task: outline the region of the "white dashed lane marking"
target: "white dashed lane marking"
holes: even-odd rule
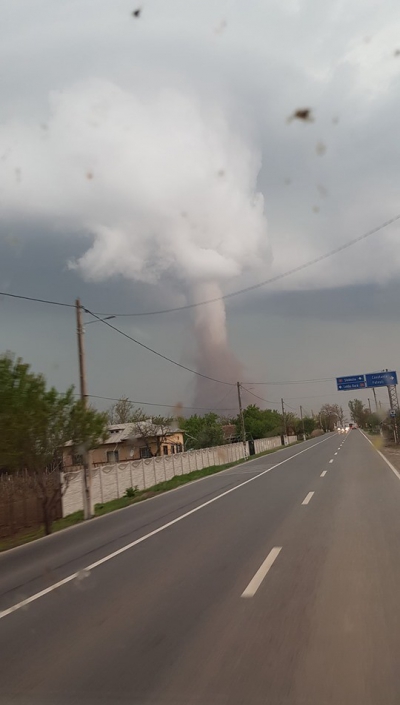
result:
[[[314,491],[308,493],[302,503],[302,505],[307,505],[310,501],[313,495],[314,495]]]

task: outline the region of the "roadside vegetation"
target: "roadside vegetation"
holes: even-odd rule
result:
[[[0,507],[5,512],[11,503],[10,492],[26,498],[27,494],[34,497],[41,510],[42,520],[45,533],[51,532],[56,507],[66,487],[66,483],[61,483],[60,476],[63,466],[63,450],[67,442],[71,441],[85,451],[95,446],[99,439],[106,434],[106,415],[85,406],[81,400],[75,398],[72,385],[63,395],[53,387],[48,388],[44,377],[31,371],[30,366],[11,354],[0,356]]]

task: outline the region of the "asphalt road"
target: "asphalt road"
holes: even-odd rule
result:
[[[400,481],[359,431],[351,431],[347,436],[334,434],[289,448],[184,487],[167,494],[0,555],[0,703],[23,705],[86,705],[98,704],[166,705],[397,705],[400,701]]]

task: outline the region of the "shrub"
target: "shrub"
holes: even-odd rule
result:
[[[138,486],[134,486],[136,487],[128,487],[125,492],[125,497],[131,498],[135,497],[138,491]]]

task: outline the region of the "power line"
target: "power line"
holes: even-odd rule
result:
[[[275,405],[279,404],[279,402],[277,401],[272,401],[261,397],[255,394],[250,390],[242,385],[241,384],[242,389],[256,398],[267,403]]]
[[[333,390],[335,391],[328,392],[323,394],[315,395],[304,395],[293,397],[287,397],[285,398],[290,398],[291,400],[304,399],[313,399],[325,397],[330,396],[334,394],[342,395],[344,393],[341,391]],[[360,391],[367,391],[367,387],[365,389]]]
[[[91,315],[123,317],[133,317],[157,315],[175,312],[190,309],[228,299],[241,294],[244,294],[280,280],[327,259],[345,250],[375,234],[392,224],[400,220],[400,213],[392,218],[385,221],[381,224],[361,235],[330,251],[304,263],[256,284],[210,299],[203,301],[172,308],[153,311],[128,313],[102,312],[91,313]],[[48,304],[57,306],[70,307],[74,308],[73,304],[14,294],[6,292],[0,292],[0,296],[4,296]]]
[[[192,373],[215,382],[228,385],[233,387],[235,383],[231,383],[213,378],[198,372],[181,364],[154,350],[103,320],[101,320],[98,316],[106,314],[96,314],[83,307],[83,309],[97,320],[105,323],[122,335],[148,350],[168,361]],[[249,382],[247,384],[276,386],[290,384],[318,383],[321,382],[334,381],[335,377],[327,377],[325,378],[320,378],[301,380],[286,380],[274,382]],[[6,292],[0,292],[0,296],[5,296],[13,298],[26,300],[58,306],[75,308],[75,305],[66,303],[14,294]],[[277,404],[278,402],[266,400],[254,394],[252,395],[263,401],[267,401],[268,403]],[[290,399],[299,398],[315,398],[308,396],[309,397],[293,397]],[[245,389],[248,393],[252,394],[251,390]],[[196,407],[182,407],[188,409]],[[235,410],[233,409],[221,409],[219,410]],[[207,410],[198,408],[198,410]],[[326,396],[324,395],[315,395],[318,396]]]
[[[297,408],[293,407],[290,404],[289,405],[285,399],[285,407],[288,407],[294,411],[298,412],[297,411]]]
[[[27,300],[35,302],[43,303],[56,306],[75,308],[76,305],[63,302],[56,301],[38,298],[21,295],[14,294],[6,292],[0,292],[0,296],[4,296],[12,298]]]
[[[276,405],[280,403],[279,402],[266,399],[259,396],[255,394],[250,390],[242,385],[241,385],[243,390],[247,392],[256,398],[267,403]],[[295,411],[297,411],[297,409],[291,406],[285,401],[285,405]]]
[[[210,411],[209,407],[199,407],[185,406],[178,404],[174,404],[154,403],[134,400],[127,398],[123,398],[127,401],[133,404],[144,406],[153,406],[171,408],[178,407],[181,409],[191,410],[206,411]],[[118,398],[112,398],[104,396],[88,394],[90,395],[86,395],[91,398],[104,400],[109,401],[120,401],[122,397]],[[224,408],[220,410],[229,411],[235,411],[237,408]]]
[[[225,402],[226,399],[232,391],[233,387],[232,386],[218,403],[218,405],[211,410],[214,411],[238,411],[236,410],[238,409],[234,408],[229,409],[221,407],[221,404]]]
[[[97,320],[104,323],[108,326],[139,345],[168,361],[192,373],[218,383],[229,385],[233,387],[235,383],[231,383],[213,378],[198,372],[179,363],[156,351],[137,340],[105,321],[100,319],[99,316],[107,314],[101,313],[95,314],[84,307],[82,308]],[[4,296],[19,299],[59,306],[71,308],[75,308],[74,304],[38,298],[4,292],[0,292],[0,296]],[[334,381],[335,378],[330,378],[321,378],[302,380],[291,380],[272,382],[248,382],[248,384],[277,386],[287,384],[297,384]],[[274,404],[279,402],[269,402]],[[116,316],[121,314],[112,314]],[[245,390],[250,393],[250,390]]]
[[[132,317],[158,315],[190,309],[228,299],[241,294],[247,293],[272,283],[274,283],[286,277],[299,272],[311,266],[327,259],[343,251],[364,240],[382,230],[392,224],[400,220],[400,214],[397,215],[363,234],[330,251],[304,263],[256,284],[231,292],[227,294],[200,302],[193,303],[167,309],[163,309],[155,311],[128,313],[102,312],[98,315],[112,315],[120,317]]]
[[[273,386],[293,384],[317,383],[322,382],[334,381],[337,378],[331,377],[324,378],[319,378],[300,380],[286,380],[274,382],[248,382],[248,384],[257,385],[266,385]]]
[[[83,310],[87,313],[98,319],[102,323],[126,338],[143,348],[151,352],[157,356],[171,363],[180,368],[190,372],[200,377],[207,379],[211,381],[230,386],[234,386],[234,383],[232,383],[214,378],[187,367],[168,357],[144,344],[113,325],[109,323],[109,321],[102,319],[96,314],[92,312],[87,308],[82,306]]]

